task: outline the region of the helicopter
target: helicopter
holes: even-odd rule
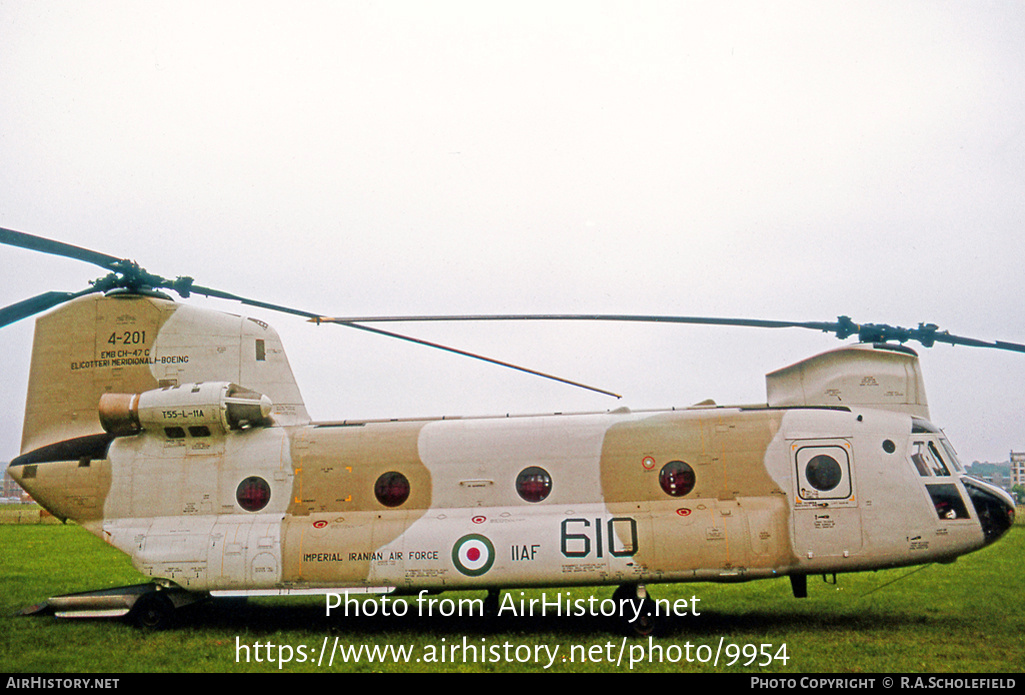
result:
[[[1013,525],[1015,506],[1007,492],[967,475],[945,433],[931,422],[918,354],[903,343],[943,343],[1025,352],[1025,345],[955,336],[929,323],[910,329],[880,324],[858,324],[846,316],[830,322],[607,314],[330,317],[197,285],[189,276],[171,280],[149,273],[133,261],[12,230],[0,229],[0,243],[92,263],[109,271],[81,292],[48,292],[0,309],[0,327],[37,315],[20,456],[9,462],[10,475],[55,517],[76,523],[127,555],[150,584],[51,598],[39,607],[63,617],[128,616],[144,627],[165,627],[182,607],[211,597],[326,594],[372,594],[425,596],[451,590],[485,590],[487,611],[501,609],[503,591],[529,587],[616,586],[612,601],[627,631],[646,636],[657,628],[661,614],[648,588],[664,582],[733,582],[788,577],[795,598],[808,596],[807,577],[950,561],[997,541]],[[380,420],[313,421],[306,409],[279,336],[267,322],[172,300],[169,290],[184,299],[196,294],[409,341],[614,396],[610,391],[377,327],[397,321],[614,321],[811,329],[858,340],[767,374],[765,403],[724,407],[710,401],[670,410],[613,410],[581,414]]]

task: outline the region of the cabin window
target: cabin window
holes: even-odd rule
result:
[[[820,454],[813,457],[806,465],[805,476],[808,482],[816,489],[820,491],[830,491],[837,487],[843,477],[843,473],[839,464],[833,457],[826,454]]]
[[[521,471],[517,477],[515,485],[517,492],[521,498],[528,502],[534,503],[541,502],[549,496],[552,486],[551,477],[547,471],[540,467],[532,466]]]
[[[269,502],[271,492],[269,484],[263,479],[257,476],[252,476],[242,481],[237,488],[236,493],[236,499],[240,507],[249,512],[256,512],[265,508]]]
[[[682,461],[671,461],[663,466],[659,475],[659,484],[665,493],[673,497],[681,497],[687,495],[693,488],[695,484],[695,474],[691,466]]]
[[[383,474],[377,479],[374,489],[375,496],[382,505],[389,507],[398,507],[407,500],[410,493],[410,485],[408,479],[401,473],[392,471]]]
[[[824,500],[833,500],[838,503],[843,500],[849,500],[853,494],[853,483],[851,475],[851,465],[850,444],[841,441],[833,442],[817,442],[797,443],[793,444],[795,469],[797,478],[799,502],[818,502]]]

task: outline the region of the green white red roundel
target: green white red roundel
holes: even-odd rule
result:
[[[478,534],[469,534],[459,539],[455,544],[452,551],[452,560],[458,570],[462,573],[469,576],[480,576],[484,574],[492,567],[495,557],[494,547],[488,538]]]

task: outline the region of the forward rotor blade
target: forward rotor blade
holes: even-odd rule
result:
[[[60,292],[47,292],[0,309],[0,328],[22,319],[36,314],[80,296],[93,292],[93,288],[78,293]]]
[[[936,342],[943,342],[954,345],[964,345],[974,347],[980,347],[998,349],[1025,353],[1025,345],[1004,341],[986,341],[953,335],[946,333],[936,333],[929,338]]]
[[[801,327],[830,332],[835,331],[838,325],[836,322],[797,322],[772,320],[683,316],[610,314],[480,314],[476,315],[391,316],[345,317],[320,317],[320,322],[333,323],[424,322],[467,321],[517,321],[521,320],[540,321],[596,321],[649,322],[772,328]]]
[[[120,259],[91,250],[9,229],[0,228],[0,243],[50,254],[63,256],[91,263],[109,270],[115,270]]]
[[[236,301],[248,305],[304,317],[316,323],[334,323],[363,331],[433,348],[548,379],[612,397],[621,398],[620,394],[566,379],[553,375],[444,345],[393,332],[362,325],[354,321],[336,320],[322,320],[321,315],[297,309],[250,299],[211,288],[194,285],[190,287],[190,292],[206,296]]]
[[[769,328],[806,328],[834,334],[842,340],[855,335],[863,342],[909,341],[914,340],[930,348],[935,342],[1007,350],[1025,353],[1025,345],[1004,341],[986,341],[937,331],[935,326],[921,326],[917,329],[908,329],[881,324],[856,324],[849,317],[841,316],[834,322],[805,322],[736,318],[654,315],[601,314],[481,314],[473,315],[370,316],[364,317],[319,317],[321,323],[434,322],[507,321],[606,321],[668,323]]]
[[[847,324],[842,322],[845,317],[841,317],[841,322],[801,322],[757,319],[660,315],[602,314],[479,314],[474,315],[394,316],[352,317],[320,317],[320,322],[351,323],[404,322],[489,321],[593,321],[647,323],[663,323],[768,328],[806,328],[835,334],[842,340],[853,333]]]

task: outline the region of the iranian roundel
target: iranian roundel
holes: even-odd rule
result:
[[[458,570],[462,573],[469,576],[480,576],[486,573],[491,567],[495,558],[494,548],[490,540],[480,534],[469,534],[459,539],[455,544],[452,551],[452,560]]]

